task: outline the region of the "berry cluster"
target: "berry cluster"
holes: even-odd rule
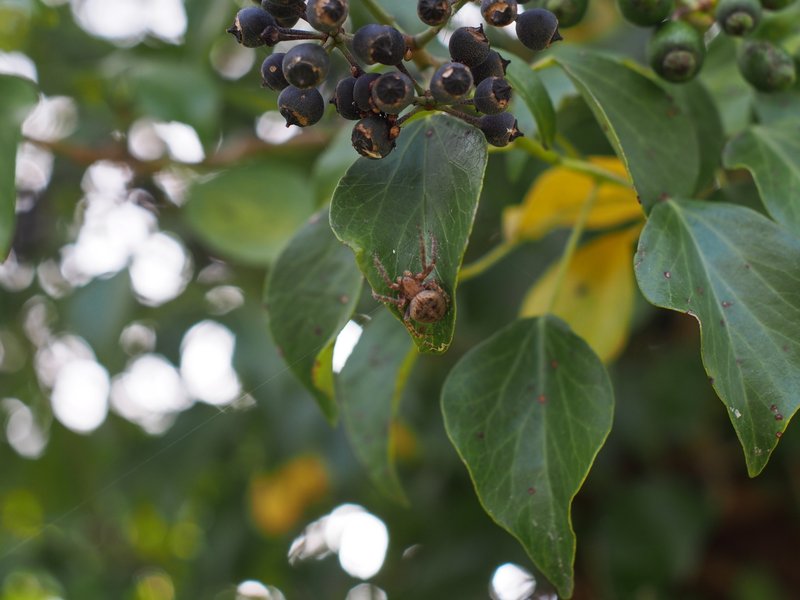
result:
[[[761,22],[764,11],[782,10],[796,0],[719,0],[715,3],[708,3],[707,13],[693,13],[680,6],[676,7],[675,0],[618,0],[620,11],[627,21],[642,27],[656,27],[648,43],[648,60],[654,71],[665,80],[677,83],[688,81],[695,77],[701,69],[705,56],[704,33],[715,21],[724,34],[738,37],[749,36],[755,32]],[[737,62],[742,76],[756,89],[767,92],[784,90],[793,85],[797,76],[795,63],[790,54],[774,42],[762,39],[745,39],[740,46]]]
[[[424,74],[430,74],[426,88],[405,66],[422,47],[421,36],[409,36],[388,25],[366,24],[350,35],[343,27],[348,15],[348,0],[263,0],[260,5],[241,9],[228,31],[246,47],[272,46],[285,40],[304,40],[284,53],[272,53],[263,60],[261,71],[263,86],[279,92],[278,107],[287,124],[305,127],[317,123],[325,112],[325,103],[319,89],[330,69],[330,54],[337,49],[349,63],[350,74],[337,82],[331,101],[340,117],[355,121],[351,142],[360,155],[374,159],[384,158],[392,151],[404,120],[418,110],[438,110],[454,115],[479,128],[491,145],[504,146],[520,135],[515,117],[506,111],[512,97],[512,87],[505,78],[506,60],[492,49],[482,27],[462,27],[454,31],[449,42],[450,61],[441,63],[429,56]],[[489,25],[501,27],[515,23],[520,42],[538,52],[560,39],[558,18],[548,10],[537,8],[518,13],[518,0],[481,0],[481,12]],[[425,42],[448,23],[454,11],[454,0],[418,0],[417,11],[420,20],[430,27]],[[305,19],[315,31],[291,29],[301,18]],[[385,71],[365,70],[374,64],[393,68]]]

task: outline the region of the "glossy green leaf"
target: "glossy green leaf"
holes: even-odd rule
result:
[[[530,66],[521,59],[512,56],[506,72],[506,77],[512,86],[515,97],[522,100],[535,119],[540,140],[545,147],[550,147],[553,143],[556,131],[556,114],[550,97],[538,74],[532,70]]]
[[[329,227],[326,209],[316,214],[294,237],[278,258],[268,278],[265,297],[272,335],[290,369],[314,396],[328,419],[335,423],[337,410],[333,395],[332,372],[332,346],[338,334],[351,316],[361,291],[362,279],[350,251],[335,238]]]
[[[245,263],[256,265],[269,264],[278,254],[300,225],[314,212],[314,197],[305,172],[297,166],[272,160],[267,162],[234,167],[197,183],[190,190],[190,199],[184,209],[185,218],[197,233],[210,247],[226,256]]]
[[[487,159],[486,142],[479,130],[449,116],[437,115],[417,120],[404,127],[395,149],[387,158],[377,161],[361,158],[349,169],[334,193],[331,208],[331,224],[335,234],[355,251],[358,264],[373,289],[379,294],[395,295],[384,280],[375,264],[377,258],[392,279],[406,271],[421,272],[420,238],[424,239],[427,255],[430,260],[434,239],[438,250],[434,269],[428,280],[437,280],[450,298],[448,310],[440,321],[425,326],[409,320],[406,324],[420,351],[438,353],[446,351],[452,339],[456,314],[455,296],[457,276],[475,216]],[[402,321],[404,313],[392,304],[389,309]]]
[[[366,324],[358,342],[339,375],[336,387],[344,425],[358,460],[364,465],[370,478],[379,490],[388,496],[402,502],[406,499],[395,469],[392,453],[392,425],[407,378],[418,354],[405,331],[387,311],[379,311],[374,318]]]
[[[703,363],[715,390],[729,410],[729,415],[743,448],[750,476],[755,476],[763,469],[800,401],[797,391],[800,387],[800,241],[768,219],[749,209],[733,205],[685,200],[670,200],[660,204],[653,210],[640,239],[635,264],[637,280],[644,295],[653,304],[692,315],[700,322]]]
[[[573,567],[576,542],[571,523],[570,508],[611,428],[613,415],[613,391],[605,368],[586,343],[569,330],[566,324],[553,316],[515,321],[466,354],[452,370],[445,383],[442,394],[442,405],[447,432],[468,469],[483,507],[494,520],[518,539],[541,572],[556,586],[560,595],[570,598],[573,587]]]
[[[26,79],[0,74],[0,263],[4,260],[10,248],[13,237],[15,220],[16,202],[15,169],[17,146],[21,138],[20,128],[23,120],[37,99],[37,92],[34,84]]]
[[[800,236],[800,125],[796,120],[770,126],[753,126],[729,142],[724,154],[724,161],[727,168],[745,167],[752,173],[765,207],[771,216],[781,225]]]
[[[553,57],[569,76],[593,112],[615,150],[628,169],[644,209],[648,212],[658,200],[666,196],[692,194],[699,175],[699,150],[694,128],[690,117],[664,89],[634,69],[612,58],[588,50],[566,45],[555,50]]]

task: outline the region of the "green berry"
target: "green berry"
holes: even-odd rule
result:
[[[358,29],[354,35],[352,42],[354,52],[358,58],[368,65],[378,63],[388,65],[397,65],[402,61],[406,51],[405,37],[396,29],[387,25],[369,24]]]
[[[380,159],[386,157],[396,145],[391,135],[391,129],[387,121],[383,118],[376,116],[369,116],[360,120],[354,127],[351,138],[352,145],[359,154],[367,158],[374,159]]]
[[[305,17],[309,24],[318,31],[329,33],[337,32],[341,27],[347,18],[349,9],[347,0],[308,0]]]
[[[324,115],[325,103],[318,89],[301,89],[290,85],[282,91],[278,98],[279,111],[286,120],[287,126],[294,125],[305,127],[317,123]]]
[[[476,88],[474,99],[474,107],[480,112],[486,114],[497,114],[506,110],[511,99],[512,95],[512,88],[508,81],[499,77],[489,77],[481,82]]]
[[[275,19],[266,11],[258,7],[249,7],[241,10],[237,13],[234,23],[227,31],[233,35],[241,45],[248,47],[256,47],[263,46],[265,43],[260,34],[268,27],[276,24]]]
[[[737,59],[739,69],[744,78],[755,88],[764,92],[773,92],[786,90],[794,84],[797,78],[797,69],[793,59],[785,50],[767,41],[746,41],[741,47]]]
[[[322,82],[327,74],[330,60],[328,54],[320,45],[313,43],[305,43],[292,47],[286,54],[282,63],[282,67],[285,78],[291,85],[303,89],[313,88]]]
[[[282,90],[290,85],[283,75],[282,67],[282,63],[285,53],[275,53],[266,57],[262,64],[261,69],[262,83],[264,87],[277,91]]]
[[[478,65],[488,57],[490,50],[490,45],[486,36],[483,31],[483,26],[477,27],[461,27],[455,30],[450,38],[448,48],[452,60],[468,66]]]
[[[726,33],[733,36],[742,36],[747,34],[754,30],[761,21],[762,13],[762,8],[761,3],[757,0],[720,0],[715,11],[715,19]]]
[[[546,9],[554,13],[561,27],[566,28],[576,25],[581,21],[586,13],[588,6],[588,0],[547,0],[541,5]]]
[[[496,51],[492,50],[486,60],[476,66],[470,68],[475,84],[479,83],[488,77],[505,77],[506,69],[510,61],[503,59],[501,55]]]
[[[382,112],[389,114],[398,114],[410,104],[414,97],[414,88],[412,80],[406,75],[400,72],[394,71],[382,75],[376,79],[372,86],[371,94],[374,105]]]
[[[516,33],[521,43],[530,49],[537,51],[545,50],[554,42],[562,39],[558,29],[559,22],[555,14],[548,10],[540,8],[532,8],[518,15],[516,22]]]
[[[367,73],[359,75],[354,86],[354,90],[353,94],[356,105],[361,111],[370,112],[377,110],[372,101],[372,88],[375,82],[381,75],[378,73]]]
[[[655,26],[665,20],[670,14],[674,7],[674,0],[618,0],[618,4],[620,11],[625,19],[631,23],[643,27]]]
[[[354,77],[347,77],[338,82],[330,102],[334,105],[339,115],[348,120],[357,120],[361,118],[360,111],[355,102],[354,97],[354,89],[357,79]]]
[[[489,25],[499,27],[503,27],[513,23],[517,15],[517,0],[482,0],[481,5],[481,13]]]
[[[695,77],[700,70],[705,56],[705,48],[702,35],[690,25],[682,21],[667,21],[654,32],[647,45],[648,62],[656,73],[665,80],[675,83],[679,83],[688,81]]]
[[[505,146],[518,137],[523,135],[519,130],[517,126],[517,121],[513,114],[506,112],[493,115],[485,115],[479,119],[479,128],[483,133],[488,143],[494,146],[501,147]]]
[[[451,12],[451,4],[450,0],[418,0],[417,11],[418,16],[422,22],[430,26],[438,26],[443,24],[450,18]]]
[[[466,98],[472,88],[473,82],[472,75],[468,67],[461,63],[457,62],[446,63],[439,67],[432,77],[430,84],[430,91],[436,101],[441,103],[448,104],[460,101]]]

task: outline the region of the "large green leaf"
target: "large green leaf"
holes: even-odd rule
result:
[[[338,411],[333,397],[332,360],[332,346],[336,337],[351,316],[361,291],[362,277],[353,260],[351,252],[335,238],[330,229],[326,209],[317,214],[298,232],[278,258],[268,278],[265,299],[269,315],[270,328],[276,343],[289,367],[314,396],[328,419],[335,422]]]
[[[771,126],[753,126],[732,140],[725,149],[724,161],[727,168],[745,167],[752,173],[765,207],[769,213],[778,223],[800,236],[800,124],[795,120]]]
[[[409,320],[406,324],[421,352],[445,352],[452,340],[456,314],[455,295],[458,272],[474,220],[487,159],[486,142],[480,131],[450,116],[437,115],[414,121],[402,130],[396,149],[386,158],[378,161],[361,158],[349,169],[334,193],[331,208],[331,224],[336,235],[354,250],[360,268],[375,292],[386,295],[392,294],[375,264],[376,257],[392,279],[407,270],[417,273],[421,270],[420,236],[424,239],[429,260],[434,239],[438,248],[435,268],[428,280],[437,280],[450,298],[449,308],[440,321],[424,326]],[[389,307],[402,320],[403,314],[395,305]]]
[[[699,153],[696,135],[688,112],[682,109],[666,91],[647,77],[617,60],[588,50],[566,45],[556,49],[552,57],[564,69],[592,110],[612,145],[630,173],[642,204],[648,212],[658,200],[666,196],[692,194],[699,175]]]
[[[336,388],[345,427],[357,457],[378,489],[390,497],[405,503],[405,496],[395,470],[392,453],[392,423],[409,373],[418,354],[405,331],[387,311],[380,311],[365,327],[360,339],[339,375]]]
[[[20,127],[29,110],[36,101],[37,93],[34,84],[26,79],[0,74],[0,263],[4,260],[10,248],[13,237],[16,203],[15,168],[17,146],[21,137]]]
[[[552,146],[556,131],[556,116],[553,104],[547,91],[538,74],[532,70],[530,66],[518,57],[512,56],[506,72],[506,77],[512,85],[515,97],[522,100],[535,119],[540,139],[543,145],[547,147]]]
[[[659,204],[653,211],[640,239],[635,265],[639,287],[652,304],[690,314],[700,321],[703,363],[714,388],[729,410],[729,415],[743,448],[750,476],[755,476],[763,469],[800,401],[797,391],[800,387],[800,241],[768,219],[749,209],[733,205],[685,200],[670,200]]]
[[[205,242],[215,250],[236,260],[255,265],[270,264],[297,229],[314,211],[313,191],[303,170],[297,166],[272,160],[232,168],[201,181],[192,187],[189,201],[184,210],[187,221]]]
[[[571,596],[573,587],[573,566],[576,542],[571,523],[570,507],[611,428],[613,415],[613,391],[605,368],[586,343],[569,330],[566,324],[553,316],[516,321],[467,353],[452,370],[445,383],[442,394],[442,405],[447,432],[468,469],[483,507],[495,521],[518,539],[537,566],[565,598]]]

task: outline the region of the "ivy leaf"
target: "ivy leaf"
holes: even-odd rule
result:
[[[541,142],[546,147],[552,146],[556,131],[556,114],[550,97],[538,74],[525,61],[513,55],[506,71],[506,78],[512,85],[514,95],[523,101],[535,120]]]
[[[278,254],[298,228],[314,212],[314,198],[306,173],[299,166],[273,161],[245,165],[229,169],[195,184],[190,191],[190,199],[183,210],[188,223],[210,247],[224,255],[244,263],[255,265],[268,265]]]
[[[717,393],[729,410],[729,415],[744,450],[749,474],[754,477],[763,469],[800,401],[797,392],[800,387],[800,241],[768,219],[749,209],[733,205],[685,200],[668,200],[655,207],[640,238],[635,265],[638,284],[648,301],[658,306],[690,314],[700,321],[703,364]]]
[[[373,289],[380,294],[396,296],[388,287],[375,264],[377,258],[392,279],[408,270],[416,273],[422,270],[420,243],[422,238],[429,260],[435,239],[437,247],[436,266],[429,280],[435,279],[450,297],[449,309],[440,321],[425,325],[410,321],[405,324],[421,352],[436,353],[446,352],[452,339],[456,314],[455,304],[457,276],[475,216],[487,159],[486,141],[479,130],[447,115],[436,115],[416,120],[404,127],[396,148],[388,157],[378,161],[361,158],[349,169],[334,193],[330,215],[333,232],[355,252],[358,264]],[[388,308],[402,321],[404,313],[392,304]]]
[[[275,341],[289,367],[315,398],[331,423],[336,421],[337,409],[333,396],[332,347],[336,337],[351,316],[361,291],[362,279],[349,250],[334,237],[328,224],[327,209],[314,215],[304,227],[300,229],[276,261],[267,281],[265,298],[270,318],[270,328]]]
[[[619,157],[625,164],[632,178],[642,204],[646,211],[650,210],[658,200],[666,196],[692,194],[699,175],[699,149],[691,119],[688,113],[680,108],[667,92],[647,77],[617,60],[598,53],[565,45],[555,50],[552,57],[565,71],[593,112]]]
[[[781,225],[800,237],[800,126],[795,122],[784,122],[779,125],[767,126],[753,126],[729,142],[724,155],[724,161],[726,168],[744,167],[752,173],[765,207],[771,216]]]
[[[468,469],[483,507],[497,523],[518,539],[541,572],[554,584],[562,597],[570,597],[573,589],[573,567],[576,542],[571,523],[570,506],[611,428],[613,413],[613,392],[606,370],[585,342],[578,337],[559,319],[550,316],[515,321],[467,353],[450,372],[442,391],[442,405],[447,432]]]
[[[394,445],[392,438],[394,417],[409,374],[418,354],[405,331],[387,311],[380,311],[364,328],[362,335],[339,375],[336,387],[345,428],[358,459],[365,467],[369,476],[378,489],[389,497],[405,503],[406,498],[396,472],[392,452]]]
[[[15,170],[17,146],[21,138],[20,126],[37,99],[37,91],[35,85],[28,80],[13,76],[0,74],[0,263],[4,261],[12,243],[16,213],[16,197]]]

